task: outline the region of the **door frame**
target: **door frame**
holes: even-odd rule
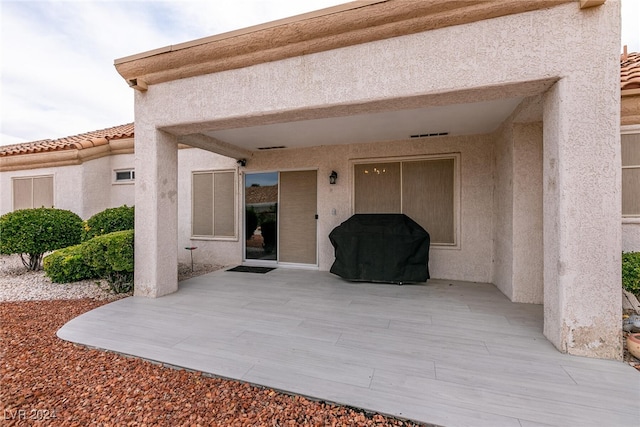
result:
[[[280,174],[284,172],[316,171],[316,214],[317,216],[318,204],[319,184],[318,173],[319,169],[317,168],[291,168],[285,169],[245,171],[242,174],[242,192],[241,196],[242,204],[242,265],[253,266],[279,267],[294,269],[319,270],[319,246],[320,240],[318,234],[318,227],[316,218],[316,246],[315,248],[316,260],[315,264],[310,264],[283,262],[280,261],[280,199],[281,195],[280,190]],[[274,173],[274,172],[278,173],[278,199],[277,224],[277,247],[276,260],[246,259],[246,195],[245,191],[246,187],[246,174]]]

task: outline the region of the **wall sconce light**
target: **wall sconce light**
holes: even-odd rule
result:
[[[247,160],[245,159],[238,159],[237,162],[237,164],[241,166],[241,167],[245,167],[247,162]]]
[[[338,175],[336,171],[332,171],[332,172],[329,177],[329,181],[331,185],[336,184],[336,182]]]

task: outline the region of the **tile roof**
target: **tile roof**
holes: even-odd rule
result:
[[[263,186],[249,187],[245,188],[245,196],[246,204],[248,205],[266,203],[277,203],[278,199],[278,185],[272,185],[270,186]]]
[[[640,52],[633,52],[631,53],[626,53],[621,55],[621,90],[636,89],[640,89]]]
[[[127,124],[109,128],[61,138],[53,140],[48,139],[4,146],[0,146],[0,157],[6,156],[46,152],[88,148],[108,144],[109,140],[132,138],[134,135],[134,123]]]

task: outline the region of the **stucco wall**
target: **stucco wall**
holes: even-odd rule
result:
[[[543,144],[542,123],[521,124],[515,123],[513,127],[513,163],[514,167],[513,186],[513,274],[512,278],[513,290],[511,301],[525,303],[543,303],[543,279],[544,271],[543,252],[543,205],[542,172],[542,148]]]
[[[135,195],[134,182],[128,183],[114,183],[114,170],[127,169],[133,169],[135,165],[135,161],[134,154],[110,155],[110,169],[109,173],[111,190],[110,201],[110,207],[118,207],[123,205],[132,206],[135,204]]]
[[[514,175],[513,144],[513,127],[511,123],[507,123],[501,128],[496,137],[494,162],[495,166],[494,201],[493,205],[494,219],[494,245],[493,250],[494,266],[492,282],[509,298],[513,298],[513,186]]]
[[[83,218],[86,219],[99,212],[111,206],[111,194],[112,186],[111,177],[112,173],[109,156],[92,160],[84,163],[81,167],[82,174],[80,182],[83,201],[83,206],[82,213],[78,214]],[[73,197],[78,197],[78,194],[69,194]]]
[[[135,200],[134,185],[114,185],[112,181],[113,169],[118,168],[133,167],[134,154],[124,154],[104,157],[92,160],[76,165],[30,169],[22,171],[9,171],[0,173],[0,215],[13,210],[12,193],[12,178],[52,175],[54,184],[54,208],[70,210],[85,219],[107,208],[120,206],[124,204],[133,205]]]
[[[135,188],[136,211],[135,222],[136,237],[135,242],[135,264],[134,268],[135,284],[134,292],[135,296],[157,297],[177,291],[177,269],[178,249],[177,245],[178,231],[178,144],[176,138],[164,132],[157,131],[152,124],[142,118],[136,121],[135,154],[136,183]],[[136,118],[140,117],[136,105]]]
[[[318,168],[318,221],[319,269],[328,270],[334,260],[334,252],[328,238],[330,231],[352,215],[353,160],[380,158],[398,158],[453,153],[460,153],[460,214],[461,218],[460,245],[456,249],[432,246],[430,253],[430,273],[433,278],[487,282],[491,280],[492,226],[492,138],[486,135],[443,137],[372,143],[353,144],[344,146],[328,146],[257,153],[247,165],[246,171],[287,170]],[[330,186],[328,177],[333,169],[339,174],[337,184]]]
[[[578,355],[595,355],[606,358],[621,358],[621,331],[619,321],[621,313],[621,226],[621,199],[620,194],[621,168],[619,122],[619,110],[615,104],[600,102],[603,98],[593,95],[606,89],[611,93],[617,93],[617,81],[611,75],[618,72],[615,67],[602,70],[588,69],[558,82],[545,96],[543,168],[544,214],[543,228],[544,238],[544,288],[545,336],[562,351]],[[587,82],[593,82],[590,89],[585,91],[583,85]],[[586,110],[585,105],[593,107]]]
[[[31,170],[4,172],[0,173],[0,214],[4,214],[13,210],[13,199],[12,178],[49,175],[53,176],[54,194],[54,208],[70,210],[82,217],[84,203],[83,198],[78,196],[82,191],[82,175],[83,177],[82,165],[76,165],[62,167],[30,169]]]
[[[242,260],[242,206],[241,191],[237,196],[237,217],[236,222],[238,235],[237,239],[211,240],[199,238],[195,239],[191,238],[192,216],[192,186],[191,177],[193,171],[220,170],[237,170],[236,160],[202,150],[194,148],[178,150],[178,259],[182,262],[191,262],[189,251],[184,247],[198,247],[193,253],[194,262],[222,265],[239,264]],[[238,190],[242,188],[242,176],[238,173]]]
[[[245,126],[249,118],[314,118],[328,113],[352,114],[382,107],[405,108],[418,98],[423,104],[478,101],[477,96],[500,98],[512,95],[529,96],[532,85],[541,92],[550,87],[543,82],[558,81],[544,95],[543,206],[545,335],[562,351],[580,355],[620,358],[620,259],[621,247],[620,206],[619,1],[611,0],[600,6],[581,11],[577,2],[541,10],[378,41],[290,59],[149,86],[148,92],[136,93],[136,133],[137,157],[137,172],[142,175],[142,186],[136,185],[137,205],[142,201],[149,224],[140,224],[151,249],[136,261],[136,292],[156,296],[176,288],[153,282],[173,271],[163,264],[175,259],[175,237],[171,238],[177,214],[176,201],[168,197],[173,190],[171,163],[176,141],[157,129],[195,133],[218,126]],[[493,235],[490,227],[484,237],[481,229],[491,216],[493,201],[479,201],[487,194],[483,184],[492,180],[479,177],[461,195],[468,204],[488,207],[462,213],[463,236],[467,229],[482,237],[487,253],[466,257],[458,264],[453,251],[447,256],[463,271],[454,273],[464,278],[491,277],[490,263],[483,261],[493,253],[490,242]],[[491,157],[479,152],[477,157],[462,155],[462,169],[491,174]],[[333,150],[346,150],[349,157],[381,156],[386,152],[384,146],[366,144]],[[318,160],[320,181],[329,170]],[[438,256],[434,254],[434,277],[440,274]],[[327,249],[321,250],[321,266],[327,266]],[[149,274],[138,270],[138,265],[149,264]],[[324,233],[337,218],[322,226]],[[156,227],[168,226],[161,236]],[[350,206],[341,204],[340,216]],[[469,244],[475,250],[482,244]]]

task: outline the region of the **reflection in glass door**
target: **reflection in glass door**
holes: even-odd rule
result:
[[[278,172],[268,173],[246,173],[245,178],[245,259],[254,260],[277,261],[277,243],[278,193]]]

